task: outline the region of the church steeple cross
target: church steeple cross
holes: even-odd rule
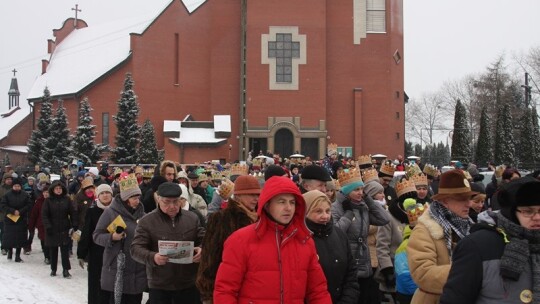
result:
[[[292,83],[292,58],[300,58],[300,42],[292,41],[292,34],[286,33],[276,33],[276,41],[268,41],[268,58],[276,58],[276,82],[281,83]]]
[[[76,3],[75,8],[71,8],[71,10],[75,11],[74,27],[78,26],[77,25],[78,16],[78,12],[82,12],[82,10],[80,9],[78,9],[78,3],[77,5]]]
[[[16,74],[17,70],[15,69],[12,70],[13,74],[14,79],[16,76]]]

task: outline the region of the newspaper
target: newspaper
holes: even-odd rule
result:
[[[193,263],[194,243],[193,241],[165,241],[159,240],[158,242],[159,254],[169,257],[169,262],[173,263],[182,264],[188,264]]]

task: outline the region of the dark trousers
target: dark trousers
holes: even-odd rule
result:
[[[27,243],[24,247],[24,250],[27,251],[31,251],[31,247],[35,233],[35,230],[29,230],[28,239]]]
[[[69,258],[68,245],[61,245],[61,246],[57,246],[49,247],[50,253],[51,270],[56,272],[57,270],[58,258],[58,248],[60,247],[60,249],[62,265],[63,270],[70,270],[71,268]]]
[[[358,280],[360,288],[360,295],[359,304],[381,304],[381,299],[379,291],[379,284],[374,280],[373,275],[368,278],[359,278]]]
[[[48,247],[46,245],[45,247],[45,242],[44,240],[40,240],[41,246],[42,252],[43,250],[44,258],[46,258],[50,260],[50,251]]]
[[[4,223],[2,220],[0,223],[0,242],[2,242],[3,238],[4,227]],[[3,245],[3,243],[0,247],[2,248],[0,249],[5,249]]]
[[[138,294],[122,294],[122,297],[121,304],[141,304],[142,300],[142,293]],[[107,291],[103,290],[102,295],[103,299],[108,299],[108,301],[100,301],[103,303],[113,304],[115,303],[114,296],[114,292]]]
[[[199,304],[201,303],[199,291],[194,287],[181,290],[173,290],[151,289],[149,291],[149,299],[150,303],[155,304]]]

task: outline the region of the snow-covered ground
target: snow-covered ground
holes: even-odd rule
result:
[[[0,303],[5,304],[9,303],[30,304],[82,304],[87,303],[87,271],[80,268],[75,254],[70,258],[72,279],[67,279],[63,278],[60,254],[59,255],[58,269],[56,277],[50,277],[50,265],[44,264],[44,258],[36,231],[36,235],[32,247],[32,251],[30,255],[21,254],[24,263],[17,263],[12,260],[7,260],[7,256],[0,255]],[[142,303],[146,303],[147,295],[145,292]],[[72,250],[76,253],[76,244]]]

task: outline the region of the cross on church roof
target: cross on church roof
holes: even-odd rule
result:
[[[78,26],[77,25],[78,16],[78,12],[82,12],[82,10],[80,9],[78,9],[78,3],[77,5],[76,3],[75,8],[71,8],[71,10],[75,11],[74,27]]]
[[[13,74],[14,79],[15,78],[17,70],[15,69],[12,70]]]

